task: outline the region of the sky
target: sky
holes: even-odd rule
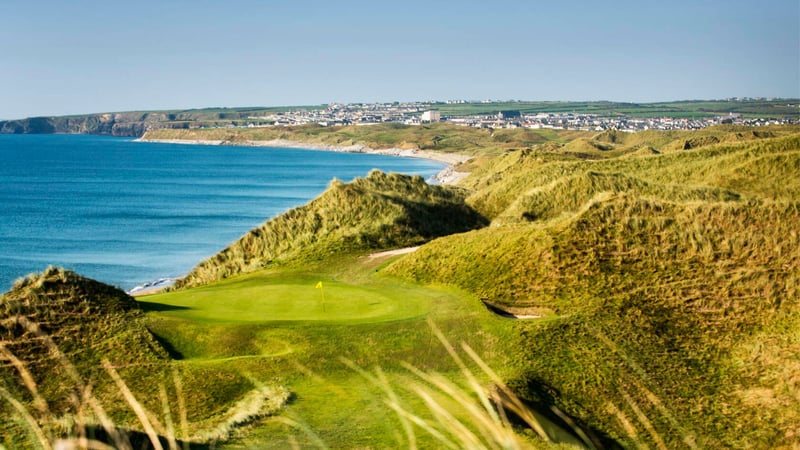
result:
[[[10,0],[0,5],[0,119],[120,111],[214,107],[311,105],[332,103],[432,100],[602,100],[642,102],[739,97],[800,97],[800,0],[543,1],[519,0],[502,2],[418,0],[391,1],[307,0],[178,0],[98,1],[76,0]]]

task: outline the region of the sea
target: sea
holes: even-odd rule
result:
[[[415,158],[301,149],[152,143],[138,142],[131,138],[84,135],[0,135],[0,292],[6,292],[17,278],[43,270],[50,265],[64,267],[91,278],[128,290],[165,279],[180,277],[201,261],[222,249],[248,231],[266,220],[294,207],[302,205],[322,193],[334,178],[345,181],[367,175],[371,169],[419,175],[429,179],[445,167],[442,163]]]

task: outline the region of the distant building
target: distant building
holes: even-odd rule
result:
[[[521,116],[520,111],[504,110],[506,111],[499,111],[497,114],[497,118],[502,120],[503,119],[518,118]]]
[[[429,110],[422,113],[421,120],[423,122],[431,123],[435,122],[439,122],[441,118],[441,115],[439,111],[433,110]]]

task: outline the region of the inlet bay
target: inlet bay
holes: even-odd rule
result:
[[[163,277],[181,276],[201,260],[213,254],[259,223],[288,209],[303,204],[323,191],[333,177],[347,181],[366,174],[373,168],[430,177],[442,169],[443,164],[426,160],[375,155],[290,149],[141,143],[131,139],[83,135],[0,135],[0,218],[0,283],[5,291],[17,277],[42,270],[49,265],[59,265],[124,289]]]

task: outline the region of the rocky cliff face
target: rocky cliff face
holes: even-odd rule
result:
[[[247,124],[247,117],[258,113],[248,109],[212,109],[207,110],[201,109],[180,111],[130,112],[108,113],[68,116],[27,118],[18,120],[0,121],[0,133],[9,134],[50,134],[54,133],[77,134],[90,134],[139,137],[149,130],[166,128],[175,129],[210,126],[233,126]]]
[[[138,137],[148,130],[162,128],[188,128],[188,122],[175,122],[175,114],[140,112],[132,112],[130,113],[111,113],[74,116],[52,117],[39,117],[8,121],[0,121],[0,133],[11,134],[50,134],[54,133],[77,134],[91,134]]]

